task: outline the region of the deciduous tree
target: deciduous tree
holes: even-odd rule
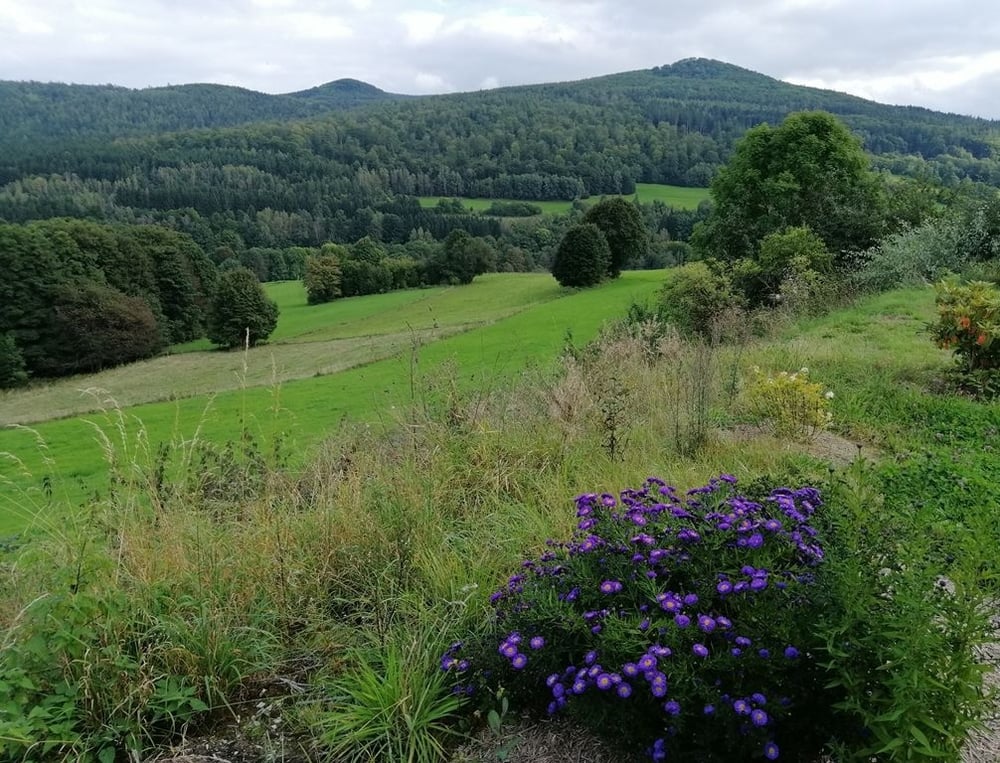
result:
[[[611,259],[611,251],[606,238],[599,228],[593,223],[584,223],[572,227],[567,231],[558,248],[552,266],[552,274],[562,286],[585,287],[596,285],[607,276]]]
[[[269,299],[253,272],[245,268],[237,268],[222,273],[219,277],[210,308],[208,337],[214,344],[230,349],[248,344],[253,346],[270,336],[277,324],[278,310],[276,303]]]

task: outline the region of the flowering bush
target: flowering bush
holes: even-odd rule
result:
[[[829,426],[832,416],[828,409],[834,394],[818,383],[810,381],[807,367],[791,374],[783,371],[776,375],[766,374],[756,367],[753,370],[754,377],[746,387],[745,398],[753,415],[771,422],[777,434],[795,439],[808,439]]]
[[[935,340],[942,348],[953,350],[965,371],[974,371],[1000,368],[1000,342],[995,341],[1000,333],[1000,289],[994,284],[983,281],[975,281],[964,284],[946,280],[937,285],[937,297],[938,323],[931,329]]]
[[[724,475],[683,495],[653,476],[640,489],[623,491],[620,496],[587,494],[576,497],[577,528],[570,542],[548,542],[549,549],[537,559],[527,561],[492,598],[496,616],[491,638],[477,648],[456,644],[442,656],[441,668],[456,675],[459,690],[478,683],[499,684],[520,700],[553,714],[569,713],[598,730],[612,728],[626,749],[645,750],[653,760],[721,760],[790,757],[815,753],[821,745],[816,735],[831,730],[814,711],[831,707],[805,635],[812,618],[809,590],[824,554],[809,519],[822,503],[817,489],[775,489],[758,501],[736,493],[734,476]]]

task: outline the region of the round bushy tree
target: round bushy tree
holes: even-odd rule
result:
[[[558,248],[552,266],[552,273],[561,286],[584,287],[596,285],[607,275],[611,260],[611,252],[607,239],[598,227],[592,223],[584,223],[572,227],[567,231]]]
[[[779,127],[760,125],[749,130],[736,147],[732,157],[712,182],[711,191],[714,207],[709,219],[695,227],[692,243],[700,254],[723,259],[755,258],[760,242],[769,234],[791,227],[809,227],[834,254],[869,248],[882,232],[886,201],[878,176],[872,171],[859,139],[833,115],[818,111],[791,114]]]
[[[310,305],[323,303],[331,301],[341,296],[341,270],[339,258],[333,254],[321,254],[317,256],[311,256],[306,259],[303,280],[307,295],[307,300]]]
[[[272,333],[277,324],[278,310],[276,303],[268,298],[254,273],[245,267],[222,272],[216,287],[210,309],[208,338],[215,344],[227,348],[235,348],[248,344],[252,346],[265,339]]]
[[[642,260],[648,250],[648,234],[640,213],[634,204],[621,197],[613,197],[600,201],[586,212],[583,219],[584,223],[592,223],[598,227],[604,235],[608,243],[611,255],[607,273],[613,278],[617,278],[626,262]]]

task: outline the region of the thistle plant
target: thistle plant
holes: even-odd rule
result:
[[[818,750],[815,707],[830,707],[810,651],[806,624],[811,620],[809,591],[824,554],[809,519],[822,503],[817,489],[775,489],[757,501],[737,493],[735,477],[724,475],[683,494],[656,477],[618,495],[588,493],[576,497],[577,528],[569,542],[549,541],[544,555],[527,561],[491,599],[495,613],[490,638],[478,646],[455,645],[442,657],[441,668],[455,675],[458,692],[470,684],[503,685],[513,698],[553,716],[568,713],[599,731],[611,728],[626,749],[646,752],[652,760],[720,760],[791,757]]]

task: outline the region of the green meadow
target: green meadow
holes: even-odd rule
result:
[[[15,531],[31,521],[50,500],[71,504],[104,487],[107,467],[101,432],[113,438],[121,456],[148,460],[161,442],[183,443],[198,438],[221,442],[238,439],[244,428],[267,440],[281,434],[289,448],[301,454],[346,420],[374,420],[411,401],[416,379],[446,372],[459,387],[473,388],[505,383],[529,367],[551,364],[570,334],[577,343],[592,339],[607,320],[619,317],[632,301],[645,301],[663,281],[663,271],[626,272],[620,279],[593,290],[574,292],[559,289],[548,274],[498,274],[481,277],[469,286],[408,291],[346,300],[314,308],[305,306],[304,293],[293,283],[271,287],[283,310],[273,344],[243,353],[200,352],[170,356],[116,370],[115,378],[79,377],[50,386],[62,395],[62,408],[41,396],[45,389],[12,392],[0,399],[0,411],[9,418],[35,408],[34,422],[43,417],[47,405],[56,416],[71,397],[95,412],[0,430],[2,497],[0,504],[0,534]],[[119,399],[136,393],[174,399],[120,408]],[[338,369],[335,353],[354,367]],[[77,391],[98,387],[90,396]],[[301,378],[288,379],[288,368]]]
[[[636,193],[625,198],[637,198],[642,203],[648,204],[658,201],[671,206],[683,209],[695,209],[703,201],[709,199],[709,188],[693,188],[661,184],[639,183],[636,186]],[[530,203],[542,209],[544,214],[566,214],[572,207],[573,201],[531,201]],[[522,201],[509,199],[492,199],[460,197],[460,201],[473,212],[482,212],[488,209],[495,201]],[[434,208],[442,197],[419,197],[420,205],[427,208]]]

